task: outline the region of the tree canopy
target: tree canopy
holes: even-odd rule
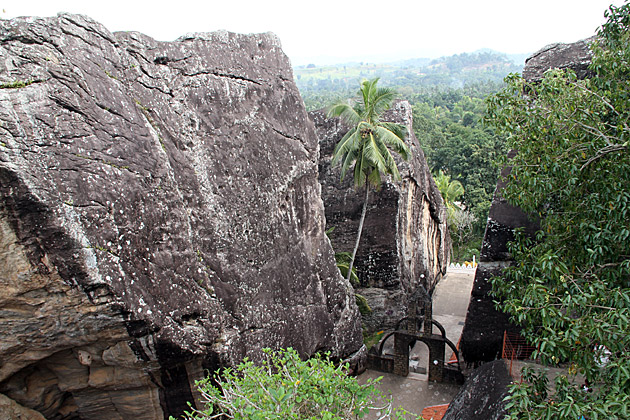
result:
[[[489,127],[485,127],[481,121],[485,111],[484,97],[499,90],[499,86],[494,84],[481,84],[458,90],[435,91],[412,98],[413,104],[414,131],[423,149],[432,172],[436,175],[442,171],[461,183],[465,191],[460,201],[476,220],[473,226],[476,234],[481,237],[484,231],[488,213],[498,176],[498,167],[495,162],[507,152],[504,136],[493,132]]]
[[[593,44],[592,78],[580,81],[572,71],[550,70],[540,83],[528,83],[519,75],[509,75],[506,88],[489,100],[487,122],[508,136],[508,144],[518,153],[508,164],[513,167],[503,196],[511,203],[518,206],[540,221],[541,228],[535,239],[518,234],[510,247],[516,264],[506,270],[504,277],[493,280],[494,295],[502,300],[501,308],[523,327],[523,334],[537,349],[536,354],[544,364],[565,368],[549,387],[545,373],[525,371],[523,383],[514,384],[509,399],[512,419],[624,419],[630,418],[630,156],[628,140],[630,136],[630,4],[619,7],[610,6],[606,22],[598,32],[598,41]]]
[[[465,192],[461,182],[451,179],[450,175],[446,174],[440,169],[434,178],[434,179],[439,190],[443,198],[447,211],[447,222],[454,244],[454,248],[462,245],[471,238],[473,231],[473,225],[476,220],[475,215],[463,207],[458,200]]]

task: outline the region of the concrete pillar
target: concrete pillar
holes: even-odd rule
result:
[[[424,336],[428,336],[432,335],[432,330],[433,326],[432,321],[432,299],[430,299],[424,300]]]
[[[427,340],[425,342],[429,348],[429,360],[428,377],[429,381],[433,381],[442,382],[444,378],[444,366],[445,342],[441,339],[436,338]]]
[[[405,334],[395,333],[394,338],[394,374],[401,376],[408,376],[409,372],[409,340]]]

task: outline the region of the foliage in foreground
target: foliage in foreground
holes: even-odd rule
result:
[[[509,163],[513,168],[504,195],[506,199],[540,220],[541,229],[534,241],[519,234],[510,247],[516,264],[505,271],[505,279],[495,279],[493,284],[495,295],[502,300],[503,310],[524,327],[523,334],[538,348],[537,355],[544,364],[565,366],[566,373],[557,377],[552,388],[543,372],[525,371],[522,383],[514,385],[508,398],[512,419],[630,419],[630,149],[630,3],[607,11],[608,22],[599,30],[600,44],[593,45],[594,56],[591,67],[594,75],[590,80],[578,80],[572,71],[548,71],[540,84],[529,84],[516,74],[508,77],[508,87],[489,101],[488,122],[509,135],[510,147],[518,152]]]
[[[187,412],[185,418],[189,420],[207,420],[222,417],[245,420],[282,419],[339,420],[363,418],[372,409],[379,409],[380,419],[404,418],[404,412],[392,413],[391,401],[385,400],[375,386],[379,379],[360,385],[356,379],[347,375],[347,365],[336,366],[330,361],[319,356],[305,361],[301,360],[297,352],[291,348],[274,352],[269,349],[263,349],[265,357],[260,365],[248,360],[244,361],[234,369],[226,369],[212,377],[196,383],[203,397],[204,409]],[[381,407],[372,407],[373,401],[379,401],[383,403]]]

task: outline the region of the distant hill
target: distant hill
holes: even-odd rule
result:
[[[524,66],[526,59],[533,54],[533,50],[532,52],[517,54],[506,54],[493,50],[486,48],[478,50],[474,53],[491,53],[500,55],[504,55],[515,64],[519,66]]]
[[[423,67],[429,64],[433,59],[427,58],[416,58],[412,59],[408,59],[395,62],[391,63],[392,65],[400,67]]]
[[[473,53],[464,53],[436,59],[419,58],[379,64],[362,62],[320,66],[312,64],[294,67],[294,76],[298,87],[304,97],[314,97],[324,94],[329,97],[333,95],[345,96],[356,91],[361,80],[379,77],[381,86],[393,86],[402,93],[415,93],[422,88],[460,88],[470,84],[491,82],[500,84],[508,73],[522,71],[524,60],[521,56],[510,56],[490,50],[481,50]]]

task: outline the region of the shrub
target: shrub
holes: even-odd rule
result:
[[[330,420],[355,419],[363,418],[372,409],[380,409],[382,419],[390,419],[391,410],[391,401],[385,399],[375,385],[380,379],[360,385],[356,379],[347,375],[347,364],[337,366],[327,358],[319,356],[303,361],[295,350],[289,348],[285,350],[273,351],[265,348],[263,363],[257,364],[247,358],[234,369],[230,368],[225,369],[196,383],[201,394],[204,406],[201,410],[193,409],[185,414],[186,420],[206,420],[218,418],[257,420],[269,419]],[[384,401],[383,407],[371,407],[373,401]]]

